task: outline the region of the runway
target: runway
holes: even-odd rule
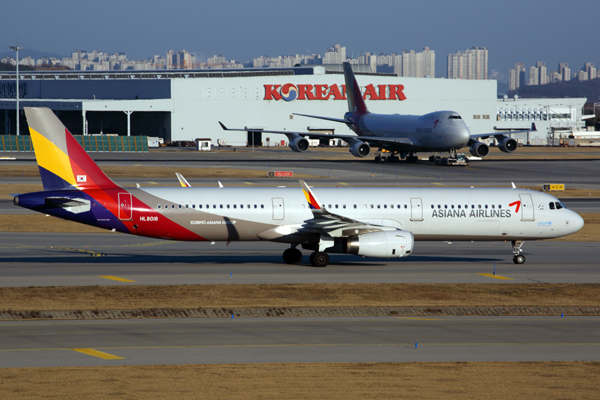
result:
[[[387,317],[355,318],[274,318],[192,319],[5,322],[0,325],[0,367],[37,367],[172,364],[346,362],[357,362],[530,361],[600,361],[600,319],[593,317],[558,317],[453,317],[425,318]]]
[[[451,244],[439,242],[416,242],[414,255],[400,259],[376,259],[347,255],[331,255],[331,265],[325,268],[313,268],[308,262],[309,251],[304,251],[304,261],[296,266],[282,263],[281,254],[287,245],[265,242],[245,243],[235,242],[226,247],[226,243],[177,242],[151,239],[115,233],[85,234],[41,233],[0,233],[0,286],[164,285],[181,284],[360,283],[600,283],[600,269],[598,263],[600,248],[597,243],[579,242],[525,242],[523,249],[527,260],[525,264],[514,265],[510,243],[499,242],[487,243],[456,242]],[[105,278],[107,276],[133,281],[127,282]]]

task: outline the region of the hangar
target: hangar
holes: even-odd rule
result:
[[[20,73],[19,89],[20,107],[45,106],[55,110],[73,134],[112,134],[160,137],[168,141],[191,140],[198,138],[210,138],[213,144],[245,145],[280,144],[286,136],[260,133],[262,129],[324,132],[351,134],[350,130],[341,124],[295,116],[295,113],[342,117],[347,110],[343,74],[328,70],[323,66],[304,66],[291,68],[268,69],[139,71],[37,71]],[[522,112],[516,104],[497,99],[496,81],[397,77],[391,74],[362,74],[358,71],[357,77],[370,111],[375,113],[422,114],[438,110],[451,110],[460,113],[472,133],[483,133],[510,128],[521,129],[530,127],[529,116],[536,120],[536,112]],[[0,122],[5,134],[15,134],[15,102],[16,86],[14,73],[1,73],[0,78]],[[569,125],[581,126],[581,112],[585,99],[569,99]],[[219,127],[218,120],[230,127],[254,129],[251,133],[225,132]],[[27,134],[26,122],[21,112],[20,134]],[[538,127],[539,131],[534,138],[545,139],[548,133]],[[549,103],[547,110],[554,108],[557,99],[542,99]],[[505,111],[512,107],[514,114]],[[564,121],[566,113],[559,113]],[[564,104],[568,99],[558,99]],[[540,122],[544,113],[539,113]]]

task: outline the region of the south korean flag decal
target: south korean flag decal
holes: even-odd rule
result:
[[[77,182],[79,183],[83,183],[87,182],[87,175],[77,175]]]

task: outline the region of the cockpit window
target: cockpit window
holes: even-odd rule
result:
[[[449,119],[462,119],[460,115],[451,115],[450,114]]]
[[[554,202],[550,202],[549,205],[550,210],[554,210],[555,209],[555,205]]]
[[[559,209],[565,208],[564,205],[563,206],[561,202],[556,202],[555,205],[556,203],[556,207],[557,211]]]

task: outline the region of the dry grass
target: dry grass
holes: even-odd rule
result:
[[[485,284],[299,284],[289,285],[267,284],[245,285],[195,285],[139,286],[35,287],[0,287],[0,309],[15,311],[80,310],[120,310],[162,308],[222,308],[303,307],[374,307],[394,306],[399,307],[499,307],[508,306],[553,307],[597,307],[600,302],[600,284]]]
[[[264,170],[240,169],[213,167],[204,167],[200,168],[186,167],[169,167],[165,166],[157,167],[133,166],[103,166],[102,169],[109,178],[171,178],[176,179],[175,173],[179,172],[187,178],[268,178],[268,171]],[[7,177],[40,177],[37,165],[25,165],[21,166],[5,165],[0,165],[0,176]],[[294,178],[305,179],[316,178],[317,176],[302,174],[294,174]]]
[[[343,399],[523,399],[527,398],[550,399],[597,399],[600,391],[600,363],[594,362],[475,363],[455,362],[451,363],[322,363],[286,364],[181,365],[94,367],[0,369],[0,398],[15,400],[38,398],[83,399],[207,399]]]

